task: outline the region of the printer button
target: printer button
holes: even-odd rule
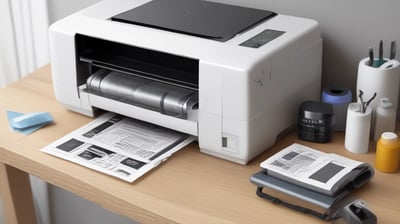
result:
[[[223,133],[222,144],[222,148],[226,151],[234,153],[238,153],[238,141],[237,136],[231,134]]]

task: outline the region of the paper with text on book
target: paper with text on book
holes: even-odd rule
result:
[[[275,177],[309,189],[317,191],[324,194],[333,195],[349,183],[354,181],[357,177],[367,170],[373,175],[373,168],[368,164],[350,159],[333,153],[325,153],[300,144],[295,143],[283,149],[260,164],[261,168],[265,170],[268,174]],[[366,177],[371,178],[372,176]]]

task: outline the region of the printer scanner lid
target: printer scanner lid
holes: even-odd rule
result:
[[[276,13],[269,11],[205,1],[195,0],[153,0],[142,5],[112,17],[111,20],[121,22],[161,29],[205,38],[224,42],[230,39],[239,33],[259,23],[276,15]]]

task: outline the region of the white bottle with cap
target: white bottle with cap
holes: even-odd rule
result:
[[[393,132],[395,131],[396,119],[396,111],[393,105],[388,98],[381,98],[378,106],[376,110],[375,117],[373,132],[374,132],[373,136],[375,142],[378,141],[381,136],[382,132]]]

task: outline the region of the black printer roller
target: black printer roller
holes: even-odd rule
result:
[[[178,117],[186,117],[188,112],[198,106],[198,94],[196,91],[177,86],[139,77],[132,75],[119,72],[100,69],[89,77],[87,80],[87,88],[88,92],[94,94],[142,107],[160,112],[161,113]]]

